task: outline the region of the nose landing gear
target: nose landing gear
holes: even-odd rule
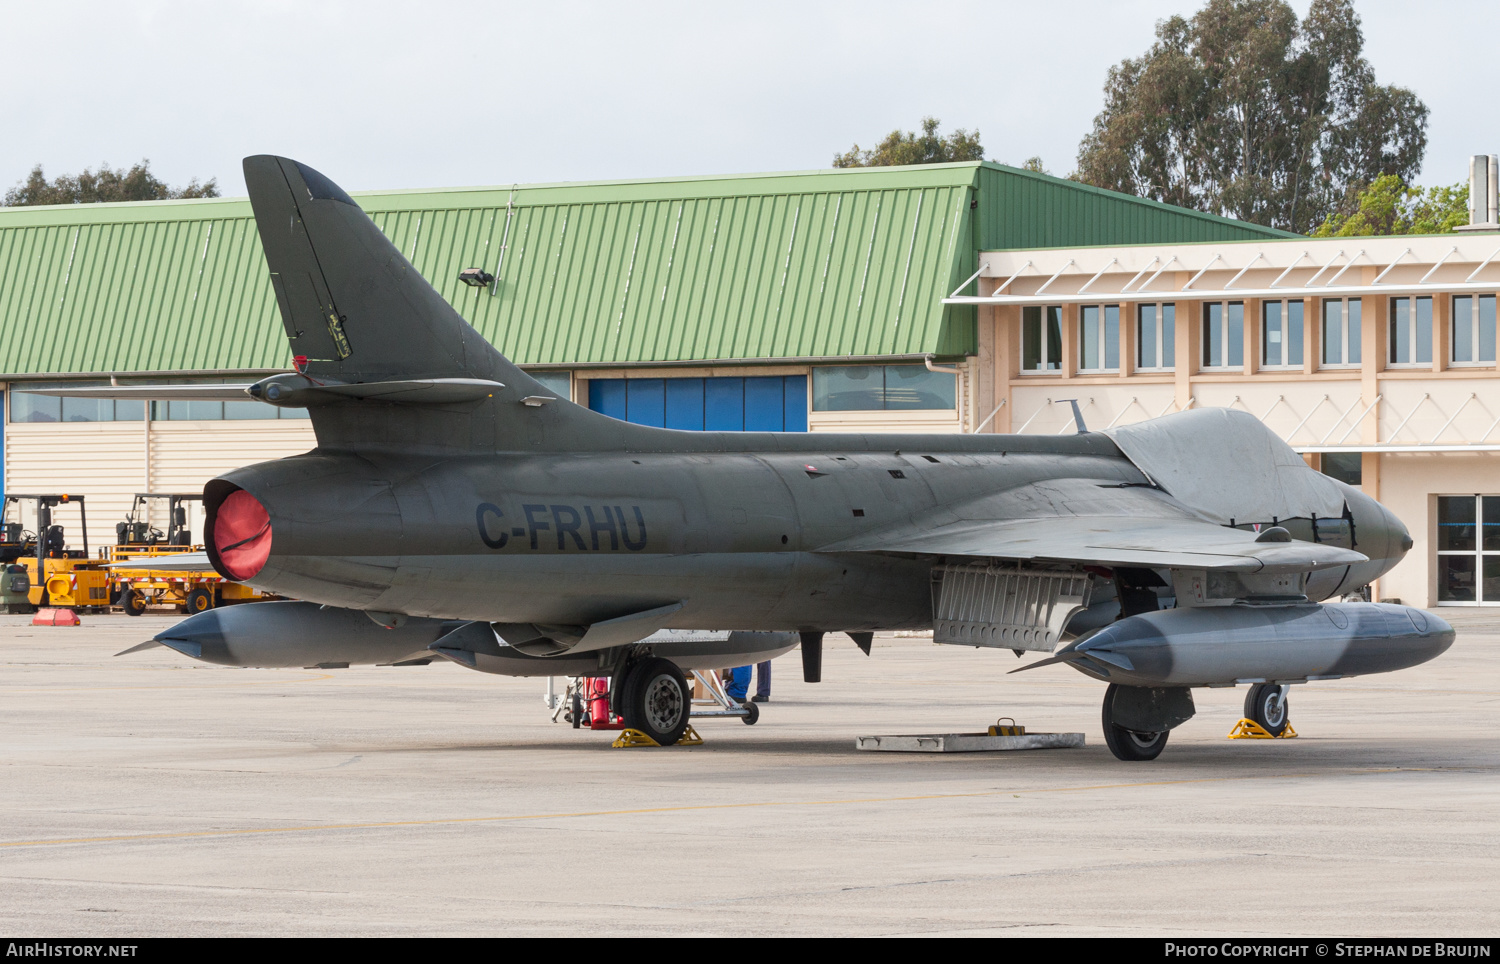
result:
[[[1243,714],[1273,737],[1281,737],[1289,725],[1289,701],[1287,696],[1290,686],[1276,683],[1253,684],[1247,694]]]

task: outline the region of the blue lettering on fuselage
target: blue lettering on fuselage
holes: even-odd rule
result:
[[[580,508],[566,504],[521,504],[525,526],[507,526],[504,510],[492,503],[480,503],[476,510],[476,524],[480,538],[487,547],[500,550],[509,544],[511,536],[527,536],[529,549],[552,548],[551,541],[555,535],[556,551],[616,551],[623,548],[629,551],[642,551],[648,544],[647,524],[640,506],[628,507],[633,519],[628,521],[625,506],[584,506]]]

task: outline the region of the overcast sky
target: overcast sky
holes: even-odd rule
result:
[[[146,156],[169,184],[216,177],[224,195],[244,194],[239,158],[262,151],[290,155],[317,167],[351,191],[824,168],[854,141],[868,147],[893,128],[915,129],[924,113],[981,133],[988,158],[1011,163],[1039,154],[1053,174],[1072,171],[1078,143],[1100,107],[1107,69],[1149,47],[1156,20],[1200,7],[1198,0],[1076,0],[1070,3],[814,2],[727,4],[344,2],[35,2],[0,0],[5,46],[0,72],[0,189],[15,183],[37,162],[52,176],[107,162],[120,167]],[[1490,58],[1480,49],[1493,21],[1493,5],[1465,0],[1441,0],[1418,7],[1389,0],[1358,0],[1369,58],[1380,81],[1412,87],[1433,111],[1422,183],[1452,183],[1466,178],[1469,154],[1500,151]],[[1310,0],[1292,0],[1300,16]],[[1454,44],[1473,37],[1473,52]]]

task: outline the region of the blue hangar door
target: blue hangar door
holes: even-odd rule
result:
[[[589,380],[589,407],[597,412],[638,424],[684,430],[805,432],[808,428],[806,375],[785,376],[615,379]]]

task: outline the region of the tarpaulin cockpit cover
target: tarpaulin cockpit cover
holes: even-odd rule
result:
[[[1268,522],[1275,519],[1340,517],[1344,510],[1344,493],[1333,479],[1309,468],[1303,458],[1252,414],[1234,409],[1205,407],[1105,431],[1130,461],[1173,497],[1218,524]]]
[[[272,541],[272,534],[268,513],[264,506],[247,491],[237,490],[229,495],[219,506],[216,513],[213,532],[214,546],[227,575],[236,580],[249,580],[262,569],[269,555]]]

